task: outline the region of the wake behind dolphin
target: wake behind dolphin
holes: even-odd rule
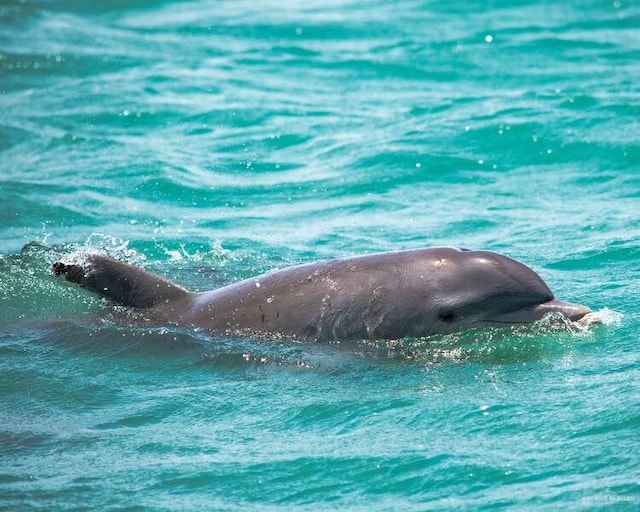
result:
[[[590,308],[557,300],[540,276],[527,266],[506,256],[491,252],[441,247],[385,253],[317,262],[274,271],[208,292],[192,293],[173,282],[126,263],[99,255],[87,255],[81,264],[53,263],[54,272],[120,305],[146,311],[144,315],[159,323],[202,328],[216,332],[279,335],[307,341],[329,341],[371,339],[394,339],[451,333],[477,327],[518,325],[534,322],[553,312],[586,324],[596,321]]]

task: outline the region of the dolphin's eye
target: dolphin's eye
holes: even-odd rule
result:
[[[442,322],[447,323],[452,323],[455,319],[455,314],[453,310],[445,309],[446,310],[442,310],[438,313],[438,317]]]

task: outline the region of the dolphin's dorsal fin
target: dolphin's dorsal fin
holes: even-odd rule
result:
[[[171,302],[189,295],[188,291],[169,280],[129,264],[100,255],[89,255],[83,264],[78,265],[59,262],[53,263],[53,271],[55,275],[63,275],[69,281],[78,283],[82,286],[120,305],[135,308],[150,308],[159,304]]]

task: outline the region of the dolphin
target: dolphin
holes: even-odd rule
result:
[[[171,281],[129,264],[97,254],[88,255],[78,264],[53,263],[53,273],[64,277],[120,305],[144,311],[146,317],[159,324],[202,328],[212,332],[283,336],[306,341],[329,341],[421,337],[489,326],[506,326],[532,323],[552,313],[559,314],[571,321],[587,321],[594,315],[588,307],[558,300],[539,275],[523,263],[494,252],[446,247],[437,247],[367,255],[316,262],[277,270],[211,291],[193,293]]]

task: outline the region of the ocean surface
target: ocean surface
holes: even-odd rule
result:
[[[0,7],[0,509],[9,511],[484,510],[640,510],[640,4],[632,0],[443,2],[427,1],[2,0]],[[541,323],[526,328],[476,331],[424,339],[324,344],[221,336],[195,330],[142,326],[118,320],[115,307],[51,274],[54,260],[95,251],[143,266],[195,290],[207,290],[273,269],[320,259],[441,245],[488,249],[512,256],[535,269],[561,299],[589,305],[604,321],[592,329]]]

